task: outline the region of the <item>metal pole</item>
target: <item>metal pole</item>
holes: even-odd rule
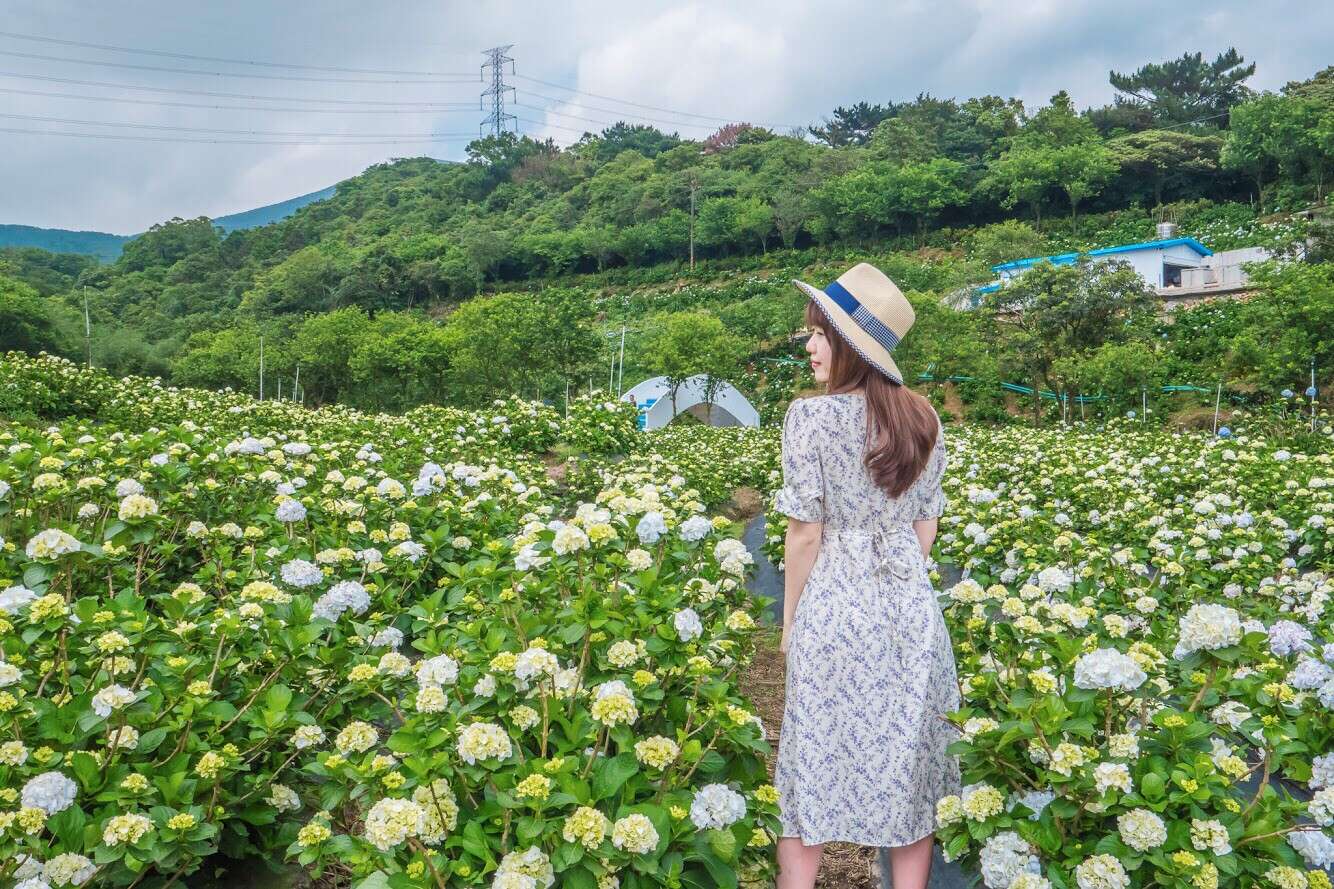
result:
[[[1146,387],[1142,387],[1142,402],[1141,423],[1145,422],[1147,411],[1147,392]]]
[[[623,324],[621,333],[620,354],[616,386],[617,397],[619,398],[621,394],[621,389],[623,378],[623,369],[624,349],[626,328]]]
[[[1221,379],[1217,385],[1215,409],[1213,424],[1213,430],[1216,435],[1218,426],[1218,420],[1221,398]]]
[[[277,382],[277,400],[280,401],[282,400],[281,393],[281,386],[282,380],[280,375]]]
[[[262,335],[259,339],[259,399],[262,403],[264,396],[264,339]]]
[[[87,290],[86,284],[83,289],[85,316],[85,341],[86,365],[88,369],[92,369],[91,352],[91,332]]]
[[[1311,432],[1314,432],[1315,425],[1316,403],[1315,380],[1314,365],[1313,356],[1310,362],[1310,385],[1312,394],[1310,396],[1310,404],[1311,422],[1310,426]]]
[[[298,363],[295,372],[295,377],[292,390],[292,397],[294,401],[297,396],[297,390],[299,386],[299,381],[300,367]]]

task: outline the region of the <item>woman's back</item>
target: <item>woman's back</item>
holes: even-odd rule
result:
[[[872,529],[906,525],[914,520],[939,516],[945,503],[939,486],[946,460],[943,430],[938,427],[935,447],[920,475],[901,496],[892,497],[874,483],[863,462],[866,443],[866,402],[861,393],[842,393],[799,399],[792,403],[784,422],[784,464],[785,486],[790,486],[801,500],[814,507],[818,497],[818,517],[808,520],[824,522],[827,527]]]

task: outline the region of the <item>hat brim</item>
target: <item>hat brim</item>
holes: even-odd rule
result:
[[[903,385],[903,377],[890,352],[863,330],[857,322],[840,307],[822,290],[797,279],[791,279],[793,283],[814,301],[840,335],[866,362],[896,383]]]

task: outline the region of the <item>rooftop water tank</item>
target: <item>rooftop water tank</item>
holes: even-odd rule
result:
[[[1156,227],[1157,239],[1162,240],[1170,239],[1176,236],[1177,227],[1176,223],[1168,221],[1158,222]]]

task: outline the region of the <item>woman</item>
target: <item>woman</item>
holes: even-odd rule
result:
[[[810,297],[805,316],[813,333],[806,345],[816,380],[826,384],[828,394],[794,401],[785,415],[782,439],[783,485],[777,496],[778,510],[790,517],[786,539],[783,650],[787,656],[786,697],[775,777],[782,820],[778,889],[811,889],[825,841],[889,848],[894,889],[924,889],[929,873],[937,799],[960,791],[959,764],[945,749],[958,735],[943,716],[961,705],[949,635],[928,574],[927,559],[945,503],[941,482],[946,462],[943,428],[929,401],[908,389],[890,353],[914,322],[913,309],[895,284],[876,267],[862,262],[823,290],[794,281]]]

